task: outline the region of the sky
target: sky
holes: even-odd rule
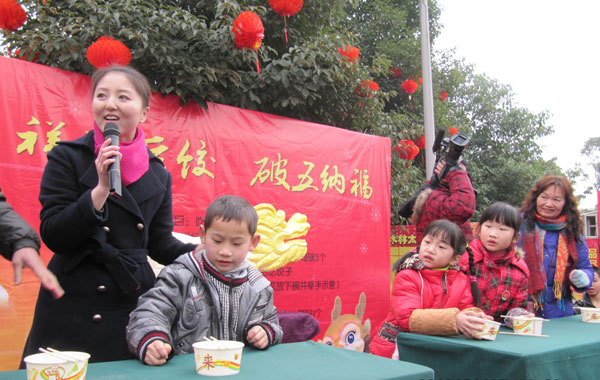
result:
[[[600,0],[559,1],[555,0],[436,0],[441,9],[440,22],[443,28],[432,49],[455,49],[455,55],[474,65],[476,71],[511,87],[518,105],[535,114],[545,110],[551,115],[547,124],[554,127],[555,133],[538,141],[543,150],[544,159],[557,158],[558,165],[565,171],[579,162],[588,173],[592,173],[581,152],[585,141],[592,137],[600,137],[598,117],[600,106]],[[586,208],[596,208],[596,195],[582,199],[580,206]],[[583,186],[576,186],[576,193],[582,194]],[[588,187],[594,181],[592,176],[589,182]]]

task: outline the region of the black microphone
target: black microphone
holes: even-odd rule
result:
[[[122,194],[122,188],[120,166],[120,157],[117,155],[113,156],[115,162],[109,165],[108,170],[110,193],[117,198],[120,198]],[[105,139],[110,138],[111,142],[110,146],[119,146],[120,131],[116,123],[110,122],[105,125],[103,133]]]

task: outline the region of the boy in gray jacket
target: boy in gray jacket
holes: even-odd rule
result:
[[[257,213],[250,203],[238,196],[226,195],[218,198],[210,204],[206,212],[205,222],[200,231],[200,237],[206,249],[181,255],[174,263],[165,267],[158,276],[155,286],[139,298],[137,307],[130,315],[127,331],[127,339],[130,351],[147,365],[162,365],[174,355],[194,352],[192,344],[210,336],[222,339],[241,341],[258,349],[264,349],[281,341],[282,333],[273,303],[273,291],[268,280],[246,259],[247,253],[255,249],[259,242],[260,235],[255,234],[258,221]]]

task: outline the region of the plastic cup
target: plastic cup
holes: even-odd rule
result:
[[[84,352],[72,351],[60,351],[65,354],[78,359],[77,361],[72,361],[64,360],[54,355],[46,353],[41,353],[30,355],[23,359],[26,364],[27,380],[33,380],[47,379],[58,380],[66,379],[73,380],[85,380],[90,354]]]
[[[217,341],[205,341],[197,342],[193,344],[195,359],[196,372],[201,375],[210,376],[225,376],[238,374],[241,368],[242,352],[244,344],[241,342],[226,340],[219,340]]]

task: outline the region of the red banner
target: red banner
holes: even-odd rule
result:
[[[586,239],[586,242],[588,246],[588,253],[590,261],[592,265],[598,267],[599,262],[598,259],[598,238],[589,238],[591,239]]]
[[[275,304],[280,310],[309,312],[320,321],[322,332],[329,325],[336,295],[340,297],[344,306],[341,314],[352,313],[361,293],[366,295],[365,319],[369,318],[376,326],[386,313],[389,303],[390,181],[391,144],[389,139],[277,116],[211,103],[206,110],[192,103],[181,108],[178,97],[152,94],[149,118],[143,126],[149,148],[162,159],[173,177],[175,231],[197,236],[206,207],[215,197],[225,194],[239,194],[255,205],[272,209],[289,227],[293,214],[301,215],[310,226],[300,238],[307,242],[305,253],[297,262],[288,261],[282,267],[265,272],[275,290]],[[0,61],[0,159],[1,187],[13,207],[37,230],[39,226],[39,184],[46,160],[46,154],[58,141],[75,139],[91,129],[92,123],[89,77],[40,65],[2,57]],[[3,259],[0,264],[0,284],[9,296],[0,306],[0,369],[14,369],[28,331],[39,284],[29,273],[25,285],[13,287],[11,264]],[[51,254],[44,246],[42,256],[47,262]]]

